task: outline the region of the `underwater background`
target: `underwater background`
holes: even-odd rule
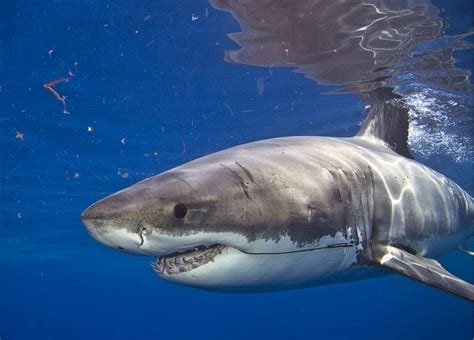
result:
[[[196,158],[231,146],[272,137],[296,135],[352,136],[358,131],[368,104],[401,95],[411,109],[410,147],[416,159],[453,179],[473,196],[474,192],[473,105],[471,73],[473,69],[473,1],[393,1],[236,1],[163,1],[21,0],[0,2],[0,339],[404,339],[474,339],[474,304],[397,275],[348,283],[275,293],[241,294],[212,293],[159,280],[149,264],[153,260],[110,250],[89,237],[79,218],[82,211],[95,201],[140,180]],[[474,258],[457,251],[439,259],[446,268],[469,282],[474,282]]]

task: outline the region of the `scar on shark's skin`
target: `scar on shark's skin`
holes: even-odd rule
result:
[[[245,173],[250,180],[251,182],[255,183],[253,176],[250,171],[238,162],[236,160],[235,164],[239,166]]]
[[[70,70],[69,72],[69,77],[63,77],[48,81],[47,82],[43,84],[43,87],[50,93],[59,101],[63,104],[63,113],[68,114],[69,114],[68,109],[67,111],[66,97],[59,94],[53,87],[58,84],[64,82],[68,82],[71,78],[75,76]]]
[[[200,196],[200,195],[196,189],[192,186],[189,183],[189,182],[184,179],[178,177],[174,177],[178,180],[184,183],[198,196]]]
[[[246,183],[245,182],[241,175],[236,171],[222,164],[219,165],[221,166],[231,173],[232,176],[237,180],[241,187],[245,195],[248,200],[251,200],[251,198],[248,191],[248,184]],[[237,162],[234,163],[236,163],[241,167]]]

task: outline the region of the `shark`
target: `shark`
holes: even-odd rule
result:
[[[273,138],[240,145],[199,158],[139,182],[90,205],[80,216],[91,237],[108,247],[127,253],[153,257],[152,267],[161,278],[176,283],[209,290],[231,292],[262,292],[284,290],[360,280],[394,272],[474,302],[474,286],[449,272],[436,259],[449,252],[459,248],[472,255],[466,244],[474,235],[474,202],[472,197],[453,181],[436,171],[414,160],[408,145],[409,112],[402,100],[390,100],[372,105],[359,132],[354,137],[332,137],[304,136]]]

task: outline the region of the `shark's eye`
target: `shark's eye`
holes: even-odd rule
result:
[[[185,204],[181,203],[179,203],[174,206],[174,214],[177,219],[182,219],[186,216],[187,212],[187,208]]]

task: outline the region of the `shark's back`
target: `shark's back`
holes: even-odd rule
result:
[[[364,238],[390,244],[397,244],[413,250],[423,255],[436,257],[457,247],[467,235],[473,234],[472,220],[473,202],[472,197],[454,182],[443,175],[406,156],[401,155],[380,141],[358,136],[350,138],[300,136],[269,139],[242,145],[225,150],[225,157],[233,159],[242,164],[266,164],[259,167],[261,174],[254,172],[254,176],[267,177],[271,171],[280,172],[296,195],[313,191],[316,197],[318,192],[325,190],[325,196],[337,195],[339,200],[330,200],[334,206],[326,208],[334,215],[347,215],[342,219],[334,217],[332,221],[363,229]],[[215,158],[217,163],[222,156],[222,152],[210,156]],[[334,230],[344,230],[345,225],[334,225]],[[312,205],[325,204],[319,200]],[[208,155],[204,162],[212,162]],[[340,199],[341,209],[337,208]],[[298,174],[297,179],[291,174]]]
[[[350,138],[322,137],[308,137],[277,138],[256,142],[226,150],[226,153],[235,152],[234,158],[246,158],[250,161],[264,161],[269,165],[261,170],[283,165],[288,171],[298,173],[300,184],[306,190],[311,190],[308,186],[313,185],[315,191],[320,190],[318,179],[323,177],[325,173],[332,177],[341,198],[351,210],[346,210],[347,214],[358,215],[354,223],[363,224],[365,237],[389,244],[397,244],[423,255],[435,257],[456,248],[466,236],[474,233],[473,222],[473,198],[452,180],[412,159],[401,155],[382,143],[359,136]],[[299,184],[293,183],[293,188]]]

